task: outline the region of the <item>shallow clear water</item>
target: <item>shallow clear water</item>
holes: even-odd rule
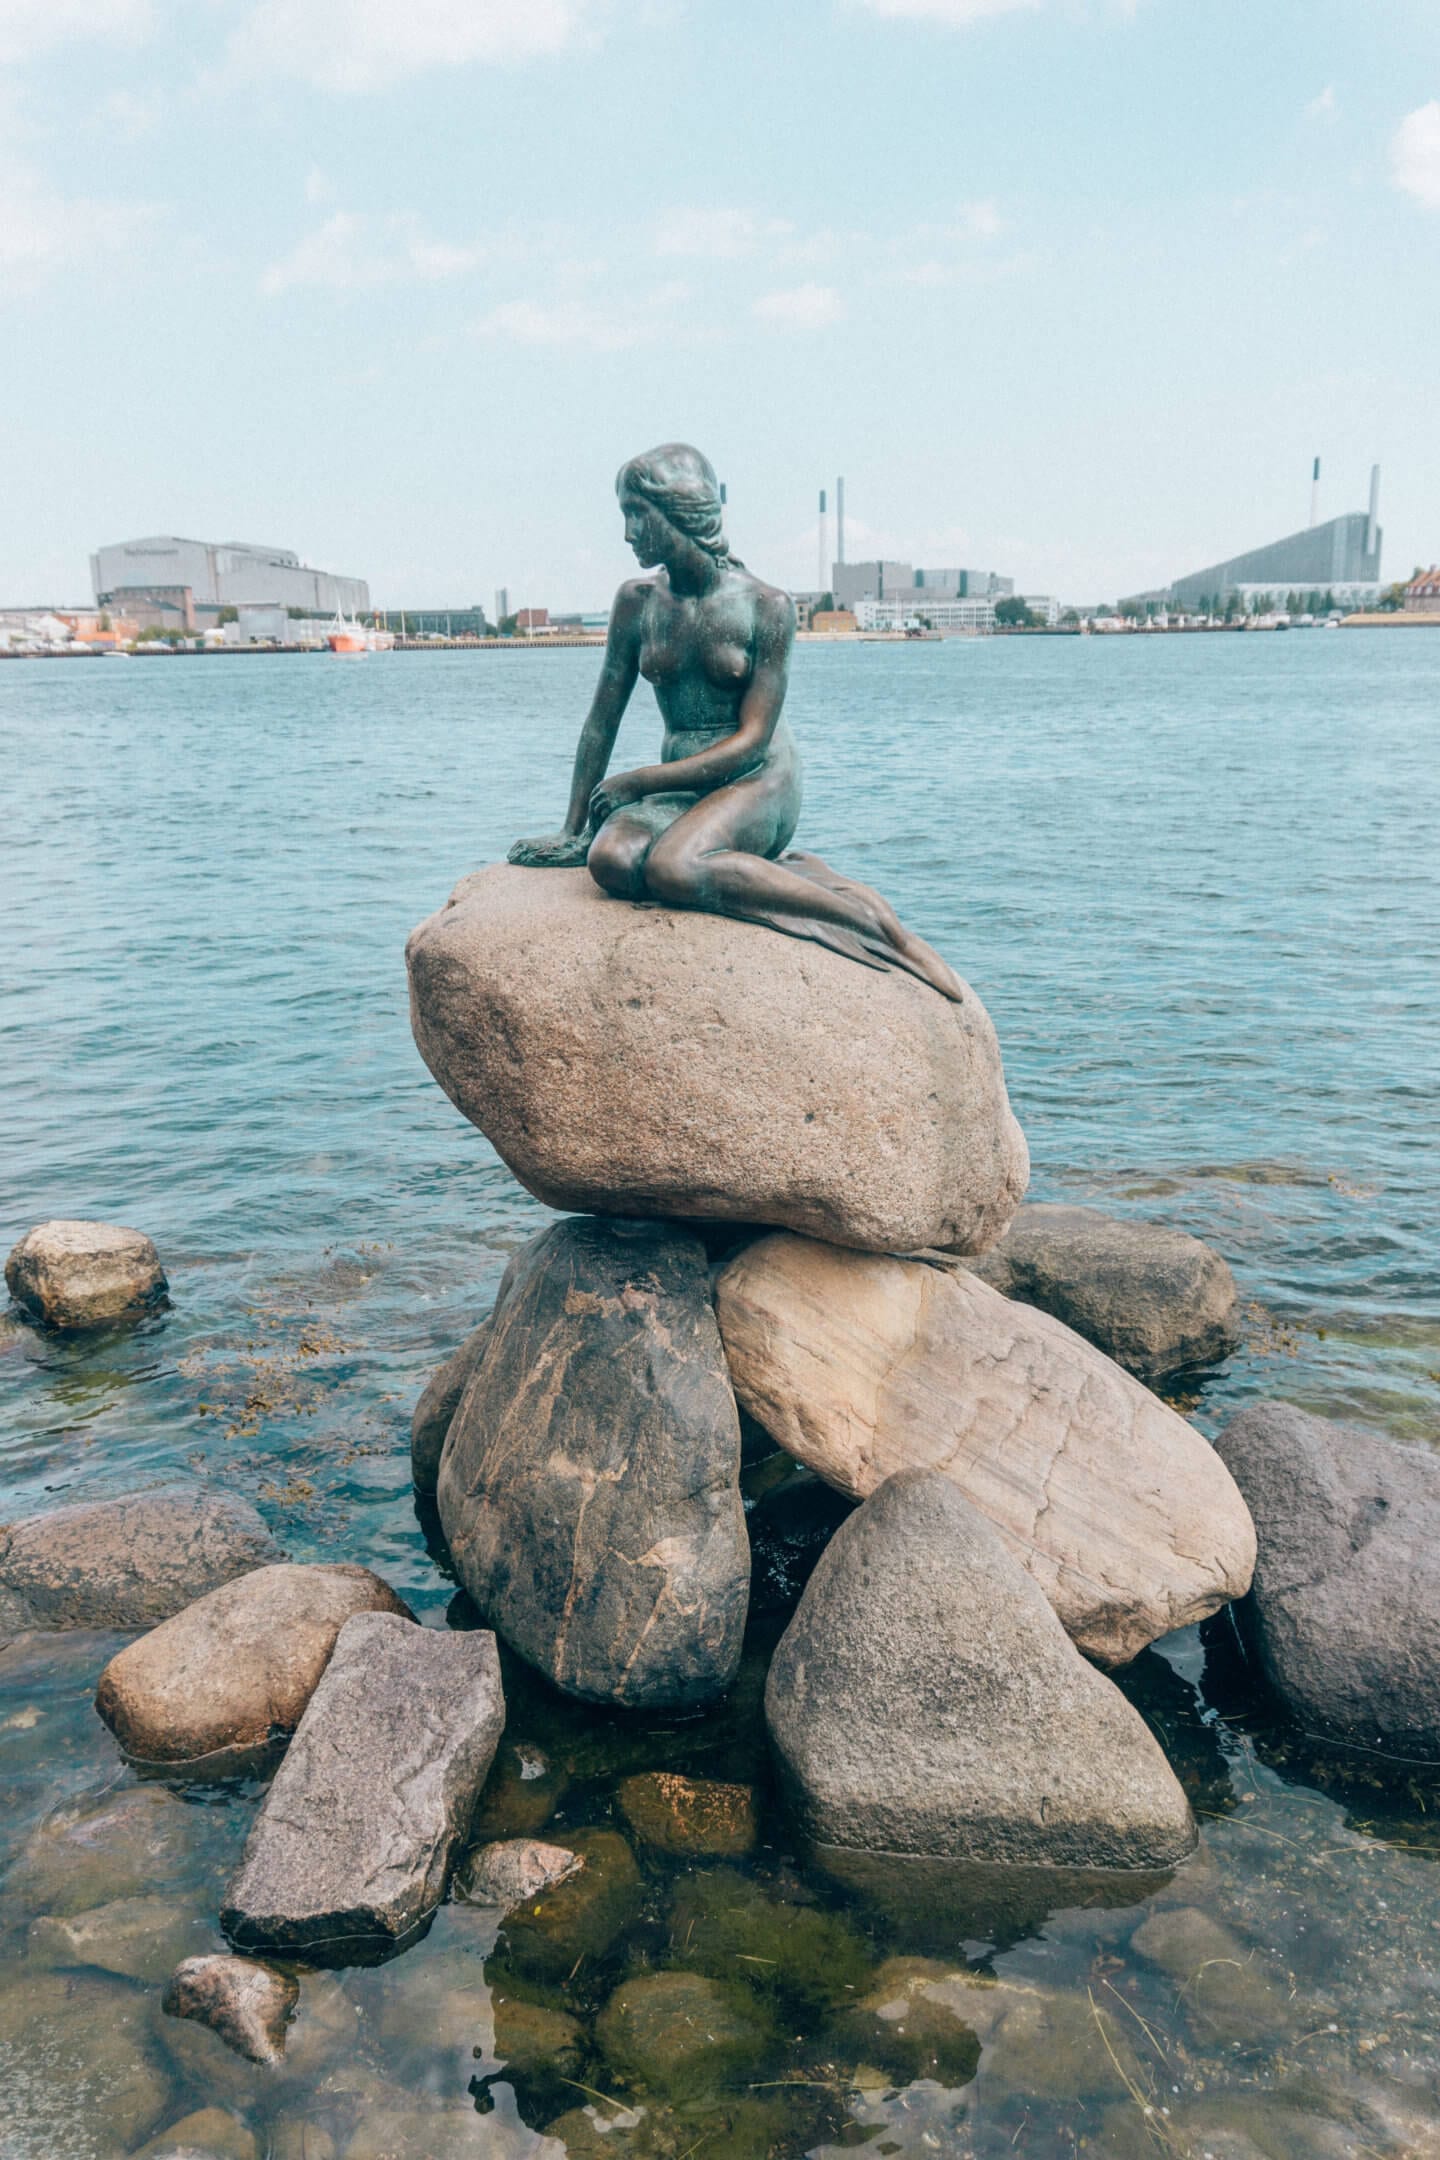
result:
[[[453,1907],[416,1951],[376,1973],[308,1979],[288,2069],[264,2074],[158,2013],[154,1980],[56,1965],[36,1916],[145,1893],[204,1945],[258,1790],[138,1787],[89,1705],[111,1637],[32,1638],[0,1654],[1,2154],[19,2160],[121,2153],[199,2106],[220,2105],[276,2156],[535,2152],[557,2118],[572,2154],[1209,2152],[1221,2156],[1440,2152],[1440,1899],[1428,1792],[1399,1793],[1280,1732],[1223,1657],[1187,1634],[1140,1659],[1125,1683],[1162,1733],[1203,1815],[1201,1856],[1140,1905],[1066,1907],[829,1882],[801,1867],[769,1802],[756,1687],[782,1611],[757,1615],[747,1668],[727,1709],[682,1725],[601,1717],[563,1704],[511,1666],[508,1743],[550,1767],[530,1783],[556,1832],[617,1822],[616,1779],[640,1767],[754,1779],[764,1804],[760,1853],[719,1867],[681,1865],[647,1849],[613,1941],[567,1980],[537,1979]],[[431,1083],[408,1037],[402,941],[462,873],[558,818],[596,655],[568,651],[0,666],[6,845],[0,865],[0,1244],[51,1214],[135,1222],[161,1245],[174,1307],[134,1333],[63,1345],[0,1317],[0,1434],[8,1515],[198,1470],[255,1499],[293,1554],[362,1559],[440,1622],[455,1595],[409,1494],[406,1423],[423,1378],[485,1309],[509,1254],[545,1217]],[[1348,633],[803,649],[790,705],[810,766],[801,842],[883,888],[976,986],[996,1022],[1040,1197],[1069,1197],[1195,1230],[1226,1252],[1250,1309],[1246,1344],[1192,1408],[1207,1431],[1242,1401],[1273,1393],[1423,1444],[1440,1430],[1440,1180],[1434,1157],[1440,909],[1440,636]],[[758,2018],[745,2063],[693,2091],[625,2089],[591,2022],[627,1970],[686,1968],[699,1956]],[[863,2004],[880,1961],[900,1955],[993,1972],[1020,2006],[979,2051],[950,2040],[922,2063]],[[492,2074],[489,1989],[581,2020],[563,2064]],[[1235,1965],[1196,1950],[1196,1910],[1233,1931]],[[618,758],[653,755],[644,693]],[[1187,1918],[1136,1947],[1147,1918]]]

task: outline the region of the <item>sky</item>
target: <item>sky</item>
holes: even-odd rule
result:
[[[696,441],[727,481],[731,545],[758,574],[801,590],[817,583],[816,491],[846,475],[848,554],[1000,570],[1026,591],[1083,603],[1142,589],[1304,525],[1313,456],[1322,457],[1322,516],[1362,507],[1378,459],[1388,577],[1440,556],[1440,0],[533,0],[0,0],[0,605],[85,600],[94,546],[152,532],[287,545],[318,566],[367,577],[377,606],[537,605],[601,608],[629,568],[612,488],[622,460],[659,440]]]

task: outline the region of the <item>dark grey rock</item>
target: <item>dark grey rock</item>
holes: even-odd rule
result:
[[[215,1954],[188,1958],[177,1967],[166,1987],[161,2007],[171,2017],[195,2020],[210,2027],[229,2046],[255,2063],[274,2064],[284,2057],[286,2028],[298,1999],[298,1982],[291,1976],[251,1959]]]
[[[317,1964],[347,1964],[379,1959],[407,1942],[425,1924],[444,1895],[454,1854],[465,1833],[504,1725],[504,1707],[495,1637],[487,1632],[443,1633],[388,1614],[365,1613],[347,1620],[253,1827],[220,1917],[226,1936],[241,1949],[298,1951]]]
[[[1160,1225],[1114,1218],[1092,1208],[1038,1203],[1022,1207],[1004,1237],[987,1255],[966,1265],[1002,1294],[1055,1316],[1147,1383],[1228,1356],[1238,1341],[1238,1294],[1229,1266],[1217,1252],[1189,1234]]]
[[[772,1662],[766,1689],[766,1717],[783,1780],[810,1836],[819,1844],[896,1853],[952,1854],[978,1861],[1088,1868],[1158,1868],[1179,1860],[1195,1843],[1188,1802],[1147,1726],[1118,1690],[1077,1653],[1038,1586],[944,1473],[912,1469],[890,1477],[831,1537]]]
[[[633,1706],[700,1704],[724,1691],[739,1664],[749,1579],[749,1553],[739,1487],[739,1422],[710,1298],[706,1254],[697,1237],[660,1224],[573,1218],[547,1229],[512,1260],[493,1317],[490,1345],[457,1413],[440,1472],[437,1505],[458,1576],[484,1616],[516,1650],[564,1690],[581,1698]]]
[[[27,1629],[150,1628],[176,1614],[195,1599],[252,1570],[285,1558],[256,1511],[242,1500],[198,1486],[165,1488],[92,1503],[77,1503],[0,1527],[0,1636]]]
[[[1251,1593],[1234,1608],[1243,1643],[1290,1712],[1303,1727],[1402,1758],[1440,1761],[1440,1459],[1427,1449],[1400,1447],[1352,1425],[1320,1419],[1285,1403],[1252,1405],[1232,1420],[1215,1443],[1255,1518],[1257,1558]]]
[[[489,1338],[491,1322],[488,1315],[436,1371],[419,1399],[411,1424],[411,1451],[412,1481],[417,1491],[428,1496],[435,1492],[444,1445],[464,1390],[482,1357]]]

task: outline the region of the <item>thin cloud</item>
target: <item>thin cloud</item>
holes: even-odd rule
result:
[[[1314,121],[1332,121],[1337,117],[1339,106],[1335,89],[1333,85],[1326,87],[1305,105],[1305,118]]]
[[[840,295],[834,288],[813,283],[806,284],[764,295],[753,303],[753,313],[762,320],[793,330],[813,331],[828,327],[839,321],[844,313]]]
[[[151,0],[0,0],[0,60],[13,62],[75,42],[112,41],[137,43],[153,31],[155,19]]]
[[[594,0],[258,0],[230,35],[224,72],[245,77],[290,76],[330,91],[357,94],[383,89],[400,77],[477,62],[508,63],[559,53],[582,36],[594,12]]]
[[[883,19],[929,21],[953,27],[963,27],[985,19],[1023,11],[1034,11],[1044,0],[860,0],[860,4]]]
[[[663,214],[656,225],[655,248],[658,255],[716,260],[737,260],[751,255],[766,242],[784,238],[794,230],[791,224],[783,219],[763,218],[751,211],[737,208],[677,208]]]
[[[1435,100],[1414,110],[1401,121],[1391,145],[1392,175],[1395,186],[1411,195],[1426,208],[1440,211],[1440,100]]]
[[[68,267],[90,263],[111,253],[130,253],[158,216],[155,206],[60,196],[29,168],[12,165],[0,170],[0,299],[11,297],[43,278]]]
[[[580,348],[596,352],[614,353],[632,347],[649,334],[651,326],[632,317],[613,315],[575,299],[544,301],[523,298],[499,304],[476,325],[478,334],[530,345]]]
[[[407,281],[435,281],[468,273],[479,265],[482,251],[430,238],[418,220],[406,213],[377,218],[337,211],[282,259],[267,268],[261,278],[261,291],[273,297],[298,288],[361,291]]]

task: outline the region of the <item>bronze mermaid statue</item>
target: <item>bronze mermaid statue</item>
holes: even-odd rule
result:
[[[600,682],[581,732],[564,828],[554,837],[518,841],[509,862],[534,867],[586,866],[601,888],[613,896],[735,917],[816,941],[868,967],[904,969],[953,1001],[963,997],[959,981],[938,954],[905,927],[880,894],[835,872],[816,855],[788,851],[801,808],[801,758],[783,713],[796,616],[790,596],[753,576],[727,549],[718,481],[709,462],[693,447],[672,442],[632,458],[616,482],[627,542],[646,574],[626,581],[615,596]],[[653,686],[666,730],[659,763],[606,777],[622,716],[641,672]]]

